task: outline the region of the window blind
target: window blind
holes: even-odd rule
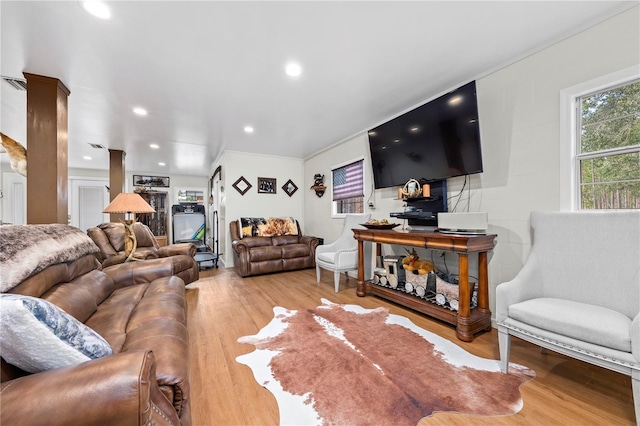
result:
[[[333,201],[343,200],[345,199],[364,196],[363,185],[363,159],[352,163],[332,170],[333,196]]]

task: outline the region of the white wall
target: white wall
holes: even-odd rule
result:
[[[304,199],[307,188],[303,173],[304,167],[303,160],[300,159],[243,153],[232,151],[225,151],[218,164],[222,166],[222,178],[224,190],[222,209],[225,217],[221,217],[220,230],[225,232],[224,246],[219,247],[223,254],[221,258],[223,266],[232,267],[234,263],[231,242],[229,235],[229,221],[236,220],[241,217],[271,217],[290,216],[298,220],[304,234],[308,234],[304,214]],[[276,194],[257,193],[257,177],[276,178]],[[232,186],[242,175],[252,186],[243,196]],[[299,189],[290,197],[284,191],[282,187],[290,178]]]
[[[495,311],[495,286],[514,277],[521,268],[530,250],[529,214],[534,210],[560,210],[560,159],[561,146],[572,142],[561,138],[560,125],[560,92],[566,88],[640,63],[640,7],[636,7],[606,21],[479,79],[477,83],[484,166],[484,173],[471,176],[471,198],[469,211],[488,211],[491,232],[498,235],[496,248],[490,256],[489,272],[491,309]],[[365,163],[367,177],[371,176],[367,137],[363,134],[305,160],[305,175],[307,187],[311,186],[313,174],[318,172],[330,176],[330,166],[363,155],[367,156]],[[310,233],[332,239],[342,227],[341,221],[330,218],[330,201],[327,195],[318,201],[310,190],[305,195],[305,219]],[[395,200],[395,189],[375,190],[375,210],[371,211],[373,217],[388,218],[389,212],[402,210],[402,202]],[[463,178],[448,179],[448,194],[456,194],[462,187]],[[457,211],[466,211],[468,193],[466,189]],[[457,263],[455,256],[446,261],[450,269]]]

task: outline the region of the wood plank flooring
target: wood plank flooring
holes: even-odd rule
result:
[[[342,278],[339,294],[333,291],[333,274],[324,271],[320,284],[316,283],[314,269],[245,278],[241,278],[233,269],[219,268],[201,272],[201,279],[187,286],[188,326],[190,335],[191,397],[192,420],[194,425],[276,425],[280,422],[278,408],[272,394],[256,383],[249,368],[236,362],[235,357],[254,351],[254,346],[236,343],[240,336],[255,334],[273,318],[273,307],[280,306],[290,309],[303,309],[318,306],[324,298],[336,303],[357,304],[366,308],[387,307],[391,313],[406,316],[417,325],[447,338],[477,356],[498,359],[499,355],[496,330],[478,335],[471,344],[457,340],[452,327],[374,296],[357,297],[355,293],[356,280],[352,278],[347,282]],[[512,338],[511,361],[524,365],[536,371],[537,377],[520,388],[524,401],[524,408],[517,415],[501,417],[484,417],[439,413],[420,421],[419,426],[437,425],[635,425],[630,377],[572,359],[550,351],[543,355],[537,346]]]

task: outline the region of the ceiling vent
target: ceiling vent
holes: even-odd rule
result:
[[[27,84],[26,80],[22,79],[3,76],[2,75],[2,80],[3,80],[13,87],[15,89],[21,91],[26,91],[27,89]]]
[[[89,143],[90,146],[96,149],[106,149],[106,147],[100,144],[95,144]]]

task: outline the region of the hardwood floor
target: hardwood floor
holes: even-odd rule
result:
[[[339,294],[334,292],[332,274],[324,273],[320,284],[316,283],[314,269],[253,277],[242,278],[232,269],[219,268],[201,272],[201,279],[187,286],[188,326],[190,335],[191,399],[193,425],[275,425],[279,423],[278,407],[271,393],[256,383],[249,368],[236,362],[235,357],[254,351],[254,346],[236,343],[240,336],[255,334],[273,318],[273,307],[282,306],[288,309],[301,309],[319,306],[321,297],[336,303],[357,304],[366,308],[385,306],[393,313],[405,316],[419,326],[436,333],[456,343],[473,354],[487,358],[499,359],[496,330],[478,335],[471,344],[456,340],[454,328],[374,296],[357,297],[355,293],[356,280],[342,281]],[[438,413],[419,422],[420,426],[435,425],[635,425],[630,377],[566,357],[549,351],[545,355],[535,346],[515,338],[512,342],[511,361],[527,366],[536,372],[537,377],[520,387],[524,402],[524,408],[516,415],[501,417],[482,417],[443,413]]]

